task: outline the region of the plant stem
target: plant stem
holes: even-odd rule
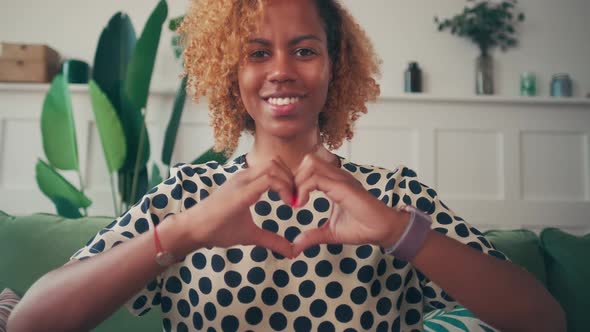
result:
[[[147,110],[145,107],[142,111],[142,124],[141,128],[139,141],[135,164],[132,184],[132,188],[130,202],[135,202],[135,197],[137,189],[137,185],[139,168],[139,164],[142,157],[142,153],[144,141],[144,135],[146,128],[146,122]]]
[[[81,193],[84,195],[84,186],[83,181],[81,175],[80,168],[78,165],[77,172],[79,180],[80,188]],[[86,217],[88,216],[88,212],[86,207],[83,208],[84,212],[84,216]]]

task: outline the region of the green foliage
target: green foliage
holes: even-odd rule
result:
[[[496,46],[500,47],[503,52],[509,48],[517,45],[517,40],[515,36],[515,27],[518,22],[524,21],[525,17],[523,13],[515,13],[516,0],[505,0],[500,3],[491,3],[487,1],[466,0],[474,6],[465,6],[462,13],[456,15],[449,19],[440,20],[437,16],[433,19],[438,27],[439,32],[449,28],[452,34],[467,38],[473,41],[479,48],[483,55],[487,55],[490,50]]]

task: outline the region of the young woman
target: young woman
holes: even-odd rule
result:
[[[422,330],[424,306],[451,309],[460,302],[484,321],[503,331],[564,331],[564,311],[533,276],[507,261],[480,233],[447,207],[432,188],[420,183],[415,172],[402,165],[393,170],[355,164],[330,152],[352,136],[352,126],[360,114],[366,112],[365,101],[375,100],[380,90],[374,78],[378,71],[378,61],[364,32],[338,3],[328,0],[277,0],[263,1],[207,0],[192,3],[181,29],[186,42],[185,64],[192,95],[208,97],[217,148],[232,153],[243,130],[255,136],[251,151],[222,166],[214,162],[201,165],[180,164],[173,168],[170,178],[149,192],[140,202],[114,221],[74,255],[68,264],[46,275],[31,288],[11,318],[10,331],[60,330],[87,330],[100,323],[125,302],[137,316],[159,306],[165,331],[209,330],[301,331]]]

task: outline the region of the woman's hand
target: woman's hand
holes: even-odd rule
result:
[[[290,205],[293,200],[293,191],[294,185],[292,173],[279,157],[267,162],[240,172],[231,178],[212,194],[198,204],[184,212],[182,218],[187,221],[188,227],[193,233],[191,238],[195,239],[202,247],[230,247],[236,245],[254,245],[261,246],[274,251],[286,257],[292,257],[292,244],[286,239],[272,232],[259,228],[254,222],[249,208],[259,200],[261,195],[269,190],[277,192],[283,201]]]
[[[319,244],[373,244],[385,247],[391,246],[400,235],[409,217],[387,206],[372,195],[349,173],[332,165],[312,154],[308,154],[304,159],[295,174],[295,185],[297,189],[297,205],[302,207],[309,199],[309,193],[315,190],[321,190],[333,203],[331,215],[328,221],[319,228],[304,232],[295,238],[293,245],[294,257],[298,256],[301,252],[310,247]]]

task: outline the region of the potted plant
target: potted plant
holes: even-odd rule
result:
[[[480,53],[476,60],[476,94],[493,94],[493,59],[490,53],[494,47],[500,47],[502,51],[506,50],[517,45],[517,40],[515,36],[515,27],[517,23],[524,21],[525,17],[523,12],[516,13],[516,0],[490,1],[467,0],[468,4],[464,8],[462,13],[456,15],[449,19],[442,20],[435,16],[434,21],[440,31],[447,29],[453,34],[470,39],[478,46]]]

